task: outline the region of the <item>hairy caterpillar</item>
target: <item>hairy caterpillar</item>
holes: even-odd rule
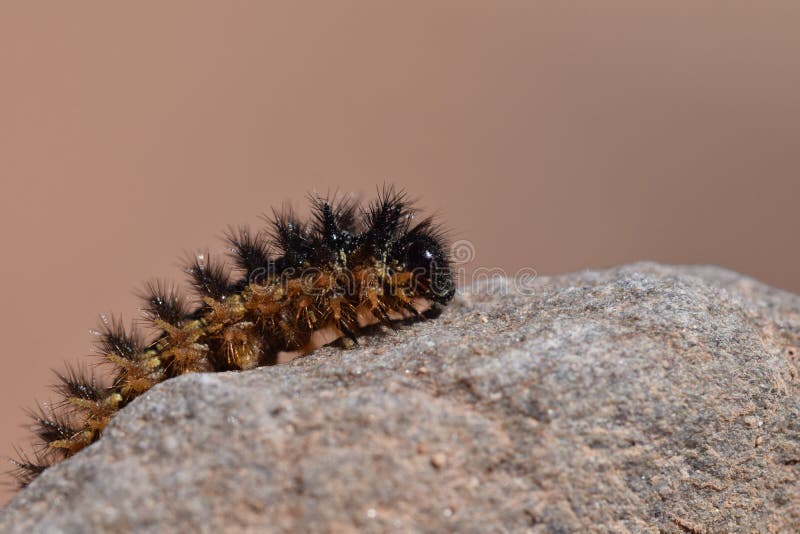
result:
[[[144,302],[145,325],[156,332],[148,341],[135,329],[126,330],[119,319],[104,320],[98,332],[97,354],[113,370],[107,385],[90,369],[68,367],[64,373],[57,373],[59,402],[31,413],[38,445],[31,456],[20,451],[13,474],[22,488],[47,468],[98,440],[111,417],[125,405],[161,381],[189,372],[210,372],[247,369],[276,363],[279,351],[309,352],[313,333],[327,328],[355,344],[364,323],[377,321],[388,325],[397,317],[421,317],[418,305],[422,301],[437,309],[451,300],[456,289],[442,231],[431,217],[413,223],[415,210],[404,194],[389,187],[379,192],[378,198],[363,209],[354,202],[311,197],[313,217],[309,223],[301,223],[290,210],[273,213],[270,229],[253,234],[247,227],[228,230],[226,237],[239,278],[233,278],[225,265],[204,255],[190,259],[187,272],[199,302],[191,308],[178,291],[162,282],[148,283],[140,295]]]

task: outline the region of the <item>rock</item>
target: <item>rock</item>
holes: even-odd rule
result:
[[[622,532],[789,532],[800,524],[800,377],[797,342],[800,331],[800,298],[719,268],[639,265],[539,279],[527,285],[508,280],[479,284],[459,295],[438,320],[401,326],[397,332],[377,330],[354,349],[327,347],[285,365],[240,373],[189,375],[161,384],[120,412],[99,442],[42,475],[1,512],[2,532],[179,531],[496,531],[573,532],[588,530]]]

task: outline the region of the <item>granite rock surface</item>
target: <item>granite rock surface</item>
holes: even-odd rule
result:
[[[0,512],[1,532],[172,531],[287,531],[343,532],[396,531],[529,532],[792,532],[800,523],[800,297],[719,268],[638,264],[525,281],[504,279],[477,284],[461,292],[438,319],[375,330],[352,349],[329,346],[287,364],[240,373],[195,374],[162,383],[120,412],[99,442],[44,473]]]

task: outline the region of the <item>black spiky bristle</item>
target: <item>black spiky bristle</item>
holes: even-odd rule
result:
[[[208,297],[219,300],[223,299],[233,291],[228,270],[224,263],[212,259],[209,253],[193,256],[187,269],[192,286],[200,297]]]
[[[19,488],[24,488],[49,467],[54,463],[42,453],[28,453],[17,448],[15,448],[16,459],[10,459],[11,464],[15,467],[9,472]]]
[[[151,321],[160,320],[173,325],[177,325],[184,320],[188,313],[186,303],[176,287],[161,281],[152,281],[145,284],[144,289],[138,292],[137,296],[143,301],[145,305],[143,309],[146,319]]]
[[[256,277],[265,277],[274,268],[271,256],[269,237],[262,232],[252,233],[248,227],[241,227],[237,228],[229,228],[225,238],[231,248],[231,255],[235,265],[243,273],[243,279],[239,285],[251,281]]]
[[[54,371],[58,379],[58,383],[54,386],[54,390],[64,399],[69,399],[74,398],[89,401],[98,401],[102,396],[102,390],[94,373],[84,367],[67,365],[65,372]]]

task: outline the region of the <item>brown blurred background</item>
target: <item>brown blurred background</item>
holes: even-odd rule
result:
[[[797,209],[800,121],[799,2],[578,2],[510,1],[128,2],[39,2],[5,0],[0,3],[0,275],[5,300],[0,310],[2,372],[0,376],[0,455],[12,455],[12,443],[27,444],[22,408],[49,397],[50,369],[86,357],[92,345],[91,329],[102,311],[138,317],[132,291],[151,278],[182,279],[176,260],[186,251],[224,248],[218,238],[227,224],[259,224],[259,215],[287,200],[304,209],[306,191],[337,189],[371,196],[377,183],[395,182],[442,216],[455,238],[473,241],[478,265],[515,271],[525,265],[546,274],[648,259],[672,263],[716,263],[784,288],[800,291]]]

